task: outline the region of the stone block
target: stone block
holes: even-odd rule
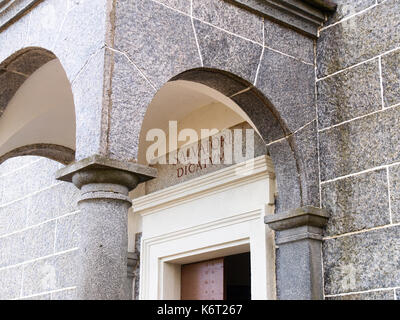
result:
[[[277,140],[284,137],[285,134],[277,117],[273,113],[273,107],[268,108],[266,105],[268,102],[264,101],[253,89],[237,95],[231,98],[235,102],[239,105],[252,121],[266,144]]]
[[[57,220],[56,241],[55,252],[65,251],[79,246],[79,213],[63,217]]]
[[[139,146],[139,138],[141,130],[142,119],[144,119],[147,108],[156,92],[130,61],[123,55],[116,53],[114,55],[114,67],[112,87],[112,96],[113,106],[110,117],[109,150],[111,158],[136,159]]]
[[[262,46],[230,34],[198,21],[194,21],[194,24],[203,61],[204,67],[214,68],[230,72],[243,78],[251,83],[254,83],[262,51]]]
[[[294,147],[298,164],[298,168],[301,179],[302,191],[302,206],[309,206],[320,207],[319,177],[318,151],[317,132],[316,121],[313,122],[296,132],[294,136],[288,137]]]
[[[26,223],[26,216],[27,212],[26,209],[28,201],[26,200],[22,200],[10,204],[4,207],[0,207],[0,236],[15,232],[24,228]]]
[[[276,273],[277,273],[278,298],[284,300],[305,300],[322,299],[322,279],[321,271],[318,272],[318,263],[321,270],[321,260],[320,258],[321,246],[319,241],[300,240],[289,244],[280,245],[278,250],[279,254]],[[320,291],[321,296],[315,296]]]
[[[244,81],[236,81],[237,79],[233,81],[231,75],[213,70],[208,69],[204,69],[200,70],[198,69],[196,70],[192,70],[183,73],[178,76],[173,78],[172,80],[183,80],[196,82],[210,87],[229,97],[230,97],[244,90],[249,88],[249,84]]]
[[[388,107],[399,104],[400,102],[400,50],[397,50],[386,55],[382,56],[382,73],[384,93],[384,98],[385,106]]]
[[[3,190],[2,195],[1,204],[3,205],[18,200],[22,200],[26,195],[27,173],[30,169],[24,169],[13,172],[12,174],[1,177],[0,181],[2,189]]]
[[[389,167],[390,194],[391,204],[391,210],[393,223],[399,223],[400,221],[400,165]]]
[[[64,166],[60,163],[43,157],[41,161],[35,162],[28,166],[24,172],[24,178],[26,181],[25,193],[28,195],[42,190],[58,183],[58,182],[55,178],[55,172],[60,168]]]
[[[192,24],[191,18],[176,11],[170,9],[160,4],[150,0],[138,0],[134,1],[126,0],[117,1],[116,8],[115,48],[120,51],[127,53],[130,58],[154,85],[158,89],[166,83],[169,79],[186,70],[201,66],[200,59]]]
[[[54,249],[54,240],[55,222],[53,221],[24,231],[23,232],[19,232],[0,238],[0,267],[5,267],[24,262],[25,261],[42,257],[53,253]]]
[[[4,237],[0,238],[0,268],[17,264],[23,262],[25,253],[23,233],[16,233],[9,236]]]
[[[22,278],[23,266],[19,266],[0,270],[0,300],[4,300],[19,298],[21,289],[22,282]]]
[[[315,118],[315,81],[314,66],[303,63],[295,59],[271,50],[265,49],[261,64],[257,81],[257,86],[271,102],[280,114],[291,132],[295,131],[310,122]]]
[[[297,58],[305,62],[309,63],[314,64],[314,40],[290,29],[269,20],[265,18],[265,46],[292,56]]]
[[[320,133],[320,146],[321,180],[324,181],[376,167],[389,164],[400,161],[400,133],[398,129],[400,124],[400,108],[396,107],[355,120],[324,131]]]
[[[381,90],[378,59],[374,60],[317,82],[317,100],[319,128],[322,129],[378,110],[382,108]]]
[[[55,220],[50,222],[46,223],[30,229],[22,233],[24,258],[24,261],[26,261],[38,258],[52,254],[54,252]]]
[[[66,183],[62,183],[33,195],[30,199],[29,203],[27,219],[27,224],[28,226],[37,224],[47,220],[55,218],[72,212],[77,211],[77,203],[80,193],[78,189],[71,184]]]
[[[26,41],[26,36],[28,32],[29,24],[29,15],[25,15],[18,20],[18,23],[11,24],[7,29],[7,32],[0,32],[0,43],[2,44],[0,48],[0,63],[2,62],[16,52],[25,47]]]
[[[66,72],[68,79],[72,82],[85,66],[95,53],[101,49],[106,41],[106,26],[107,6],[105,0],[100,0],[96,1],[81,1],[69,11],[62,26],[52,51],[60,60]],[[39,22],[43,19],[41,15]],[[77,48],[75,51],[70,48]],[[104,63],[99,67],[103,68]]]
[[[322,185],[322,207],[326,209],[332,214],[325,231],[325,235],[331,236],[390,224],[389,210],[388,187],[386,169],[384,169],[330,182]]]
[[[279,287],[278,296],[279,299],[290,299],[290,297],[294,297],[296,299],[304,294],[304,292],[311,292],[310,283],[311,285],[309,265],[310,259],[309,245],[308,241],[301,241],[294,243],[290,246],[286,245],[278,248],[279,256],[276,273],[277,273],[277,286]],[[310,295],[302,298],[305,299],[311,299]],[[302,252],[301,259],[299,257],[298,252]],[[300,272],[303,276],[299,277],[296,275]],[[296,263],[290,263],[295,259]]]
[[[333,26],[321,31],[319,39],[317,43],[317,72],[318,78],[328,75],[374,57],[385,52],[398,47],[400,42],[400,2],[397,0],[389,0],[373,8]]]
[[[277,179],[277,184],[278,196],[276,200],[275,209],[276,213],[284,212],[301,207],[301,193],[297,167],[292,149],[287,139],[284,139],[269,146],[269,153],[272,159]]]
[[[183,12],[187,14],[190,14],[191,8],[191,1],[189,0],[156,0],[159,2],[169,7]]]
[[[353,15],[376,4],[376,0],[332,0],[333,3],[337,4],[336,11],[332,14],[330,14],[328,20],[325,24],[325,26],[329,25],[336,22]]]
[[[228,2],[217,0],[193,0],[193,17],[221,28],[250,40],[263,44],[263,22],[261,17],[250,12],[250,11],[243,9]]]
[[[30,164],[35,161],[36,161],[42,158],[34,156],[33,156],[19,156],[21,157],[17,157],[11,158],[7,160],[0,165],[0,177],[4,175],[6,175],[10,174],[19,169],[21,169],[25,166]]]
[[[27,40],[26,41],[28,47],[39,47],[46,48],[52,51],[60,34],[60,29],[62,21],[66,18],[69,7],[69,1],[50,0],[41,2],[30,12],[30,22],[29,29],[26,35]]]
[[[49,291],[75,286],[77,283],[78,257],[76,250],[71,252],[35,261],[26,265],[25,264],[23,284],[23,295],[27,296]]]
[[[325,294],[330,295],[355,292],[381,288],[391,288],[400,286],[400,226],[393,226],[391,227],[325,240],[323,245],[323,249]]]
[[[104,82],[105,73],[104,68],[105,54],[106,50],[101,50],[89,60],[87,64],[76,79],[72,85],[72,89],[74,97],[76,120],[76,160],[80,160],[94,154],[98,154],[102,140],[100,123],[102,123],[102,110]]]

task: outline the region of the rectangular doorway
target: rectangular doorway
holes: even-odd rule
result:
[[[250,252],[241,254],[228,256],[216,259],[183,265],[181,267],[181,300],[251,300]]]

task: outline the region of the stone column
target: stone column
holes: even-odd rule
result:
[[[322,257],[322,237],[323,229],[329,218],[329,214],[323,209],[311,207],[303,207],[284,214],[278,214],[265,217],[265,222],[272,229],[276,231],[277,258],[276,265],[278,298],[284,300],[316,300],[323,299],[323,280]]]
[[[128,193],[132,190],[141,182],[155,177],[156,171],[151,168],[132,163],[121,162],[108,159],[97,155],[72,164],[60,170],[57,174],[57,179],[74,183],[81,191],[81,196],[78,202],[80,213],[80,241],[79,246],[80,252],[79,269],[78,298],[86,300],[103,299],[129,299],[129,291],[127,275],[127,265],[128,243],[127,227],[128,211],[131,205]]]

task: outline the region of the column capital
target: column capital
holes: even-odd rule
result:
[[[78,298],[83,299],[128,299],[131,295],[132,281],[128,279],[128,270],[134,263],[134,256],[127,256],[128,248],[128,211],[131,204],[129,193],[140,183],[155,177],[157,173],[156,169],[133,163],[114,160],[98,155],[94,155],[88,158],[73,163],[59,170],[56,175],[57,180],[71,182],[82,191],[78,204],[80,212],[79,217],[79,248],[81,264],[78,273],[80,280],[80,285],[78,289]]]
[[[322,232],[328,221],[330,216],[328,212],[324,209],[307,206],[308,207],[303,207],[292,210],[286,213],[266,216],[264,220],[273,231],[278,231],[276,242],[278,245],[280,244],[307,239],[322,240]]]
[[[129,191],[134,189],[137,185],[137,184],[154,178],[157,174],[157,169],[135,163],[110,159],[100,155],[94,155],[73,163],[59,170],[56,175],[57,180],[74,183],[79,188],[86,184],[93,183],[113,183],[123,185],[129,189]]]
[[[268,224],[270,228],[276,231],[281,231],[303,226],[308,226],[322,228],[326,225],[328,221],[330,216],[328,212],[324,209],[308,206],[292,210],[286,213],[279,214],[266,216],[264,220],[266,224]]]

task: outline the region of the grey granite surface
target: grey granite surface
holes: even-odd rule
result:
[[[322,185],[322,206],[332,214],[325,231],[325,234],[331,236],[385,225],[390,223],[388,191],[388,185],[386,169],[375,171],[327,183]]]
[[[400,49],[390,53],[382,56],[382,73],[384,92],[384,98],[385,106],[388,107],[399,104],[400,102]]]
[[[325,294],[329,295],[376,289],[398,287],[400,284],[400,236],[399,238],[400,229],[399,225],[390,227],[332,239],[324,241],[323,250],[325,281]]]
[[[315,85],[314,66],[303,63],[293,58],[281,54],[271,50],[265,49],[257,81],[257,86],[260,90],[272,103],[292,132],[310,122],[315,118]]]
[[[366,9],[376,4],[376,0],[332,0],[332,2],[338,5],[334,13],[329,14],[327,22],[324,25],[326,26],[358,13],[361,11]]]
[[[228,71],[239,76],[252,83],[254,83],[257,70],[259,64],[262,51],[262,46],[227,33],[198,21],[194,21],[196,32],[204,67],[208,67]]]
[[[388,289],[390,290],[384,290],[368,292],[364,293],[352,294],[337,296],[328,297],[325,299],[330,300],[394,300],[394,293],[393,289]]]
[[[290,55],[308,63],[314,64],[314,40],[309,38],[302,34],[294,31],[293,30],[278,24],[267,19],[265,19],[265,25],[264,29],[265,35],[265,46]]]
[[[260,16],[232,4],[226,1],[214,0],[193,0],[193,17],[233,33],[261,44],[263,43],[263,22]]]
[[[376,59],[372,61],[345,71],[336,75],[317,82],[317,98],[318,112],[319,128],[325,128],[382,109],[381,89],[379,71],[379,61]]]
[[[197,66],[201,66],[200,58],[192,24],[191,18],[150,0],[138,0],[133,2],[129,0],[122,0],[117,2],[116,6],[115,43],[115,48],[120,51],[127,53],[130,58],[155,86],[158,89],[170,79],[180,73]]]
[[[25,265],[24,268],[23,291],[23,295],[26,296],[37,294],[43,292],[55,290],[70,287],[75,287],[78,283],[77,272],[80,263],[77,250],[71,252],[35,261]]]
[[[395,165],[397,166],[390,167],[389,170],[390,193],[391,207],[391,211],[392,219],[393,223],[399,223],[400,221],[400,165]]]
[[[317,75],[319,78],[372,58],[387,51],[398,47],[400,42],[400,2],[397,0],[388,0],[370,10],[362,13],[324,30],[320,34],[320,38],[317,44]]]
[[[327,130],[320,133],[320,144],[321,178],[322,181],[333,179],[337,177],[396,162],[400,160],[399,128],[400,114],[400,108],[396,107],[355,120]]]

